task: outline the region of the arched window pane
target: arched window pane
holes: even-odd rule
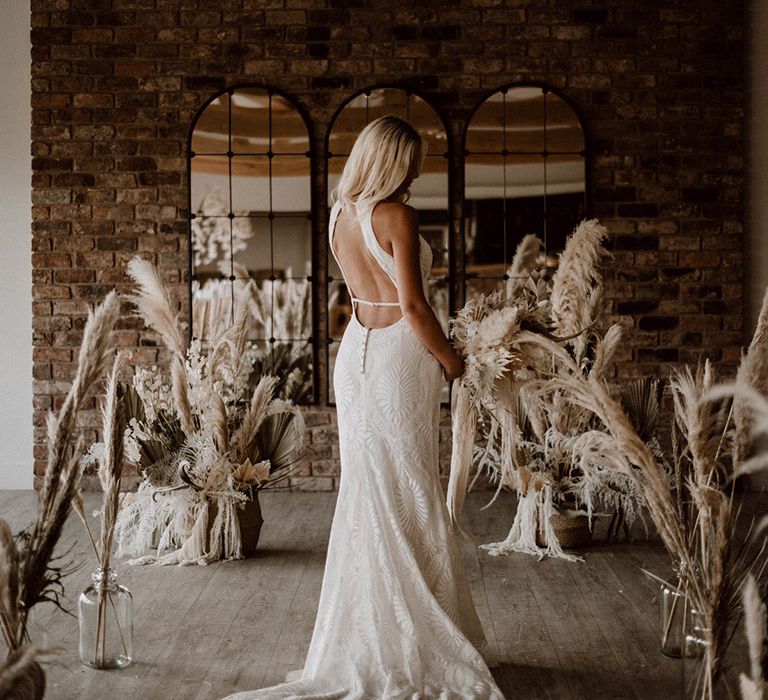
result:
[[[190,161],[192,285],[192,335],[208,344],[231,325],[236,301],[251,281],[248,304],[251,314],[248,337],[257,351],[256,377],[263,372],[275,373],[281,380],[278,392],[301,403],[311,402],[314,397],[311,291],[312,250],[309,133],[302,115],[287,99],[261,87],[243,87],[215,97],[198,117],[192,132]],[[286,380],[297,367],[303,381]]]
[[[448,253],[449,245],[447,136],[441,119],[431,106],[421,98],[405,90],[394,88],[380,88],[366,91],[350,99],[334,120],[329,134],[328,147],[328,185],[329,193],[336,186],[347,158],[360,131],[373,119],[390,114],[407,120],[417,129],[427,145],[427,156],[420,176],[411,187],[411,198],[408,202],[419,211],[420,232],[433,249],[433,262],[428,291],[431,303],[441,321],[447,326],[448,312]],[[329,379],[332,375],[339,342],[351,315],[351,306],[348,293],[337,264],[329,249],[328,254],[328,295]],[[329,400],[333,402],[333,386],[329,380]]]
[[[467,128],[465,146],[465,176],[464,231],[466,298],[506,287],[514,254],[518,244],[527,234],[535,234],[542,240],[545,253],[541,261],[541,266],[554,267],[566,237],[585,215],[585,146],[584,133],[578,117],[564,100],[547,89],[536,86],[517,86],[502,89],[492,95],[477,108]]]

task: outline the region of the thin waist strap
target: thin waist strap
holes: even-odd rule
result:
[[[398,307],[400,306],[399,302],[375,302],[362,299],[355,297],[350,297],[352,302],[366,305],[374,307]]]

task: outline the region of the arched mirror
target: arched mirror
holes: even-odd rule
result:
[[[191,280],[192,335],[206,344],[221,334],[233,321],[236,301],[241,293],[248,301],[250,313],[249,339],[252,343],[259,373],[273,373],[281,378],[280,394],[303,404],[314,399],[312,336],[312,253],[309,133],[303,116],[286,98],[262,87],[237,87],[212,99],[200,114],[193,127],[190,146],[191,250],[192,259]]]
[[[420,177],[412,183],[409,203],[419,211],[420,232],[432,246],[433,261],[428,290],[431,303],[441,321],[446,327],[449,312],[448,257],[449,246],[447,137],[441,118],[426,101],[410,92],[399,88],[380,88],[367,90],[350,99],[337,114],[329,131],[327,154],[328,191],[331,192],[337,183],[357,135],[373,119],[390,114],[406,119],[418,130],[427,145],[427,154]],[[329,250],[328,255],[328,296],[329,378],[332,374],[338,346],[351,313],[349,295],[335,260]],[[329,400],[333,402],[333,383],[329,381]]]
[[[510,267],[517,246],[527,234],[535,234],[543,241],[547,268],[555,267],[566,238],[586,213],[585,136],[578,116],[563,99],[546,88],[534,86],[516,86],[499,90],[485,100],[474,113],[467,127],[465,142],[465,191],[464,212],[465,292],[466,298],[506,287],[505,282],[514,272]]]

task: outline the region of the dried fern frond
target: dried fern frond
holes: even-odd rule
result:
[[[160,335],[167,348],[173,353],[182,359],[185,355],[185,343],[183,342],[179,326],[179,318],[166,287],[159,275],[157,267],[137,256],[131,259],[127,266],[127,272],[139,287],[138,293],[127,296],[135,305],[140,315],[147,324]]]

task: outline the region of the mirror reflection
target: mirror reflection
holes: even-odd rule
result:
[[[278,374],[282,379],[281,394],[302,403],[313,400],[311,284],[312,256],[309,135],[303,117],[286,99],[263,88],[237,88],[212,100],[199,117],[192,132],[190,161],[192,280],[192,334],[203,343],[210,342],[232,325],[238,303],[247,304],[249,315],[249,338],[258,371]]]
[[[448,255],[449,243],[447,138],[441,119],[430,105],[417,96],[405,90],[394,88],[380,88],[361,93],[349,101],[336,117],[329,134],[327,164],[329,194],[336,185],[355,140],[362,129],[373,119],[390,114],[406,119],[417,129],[427,145],[427,155],[420,175],[410,188],[411,196],[408,203],[416,208],[419,214],[420,233],[430,244],[434,256],[429,281],[429,300],[446,330],[449,312],[448,287]],[[334,257],[328,250],[328,287],[329,377],[333,375],[333,367],[339,343],[352,311],[349,295]],[[334,401],[332,383],[329,381],[330,402]]]
[[[578,118],[569,105],[558,96],[540,87],[520,86],[500,90],[483,102],[473,115],[466,132],[464,227],[466,297],[506,287],[506,281],[516,274],[511,265],[516,248],[526,235],[533,234],[541,239],[544,253],[540,264],[548,269],[555,268],[567,236],[585,215],[585,146],[584,133]]]

